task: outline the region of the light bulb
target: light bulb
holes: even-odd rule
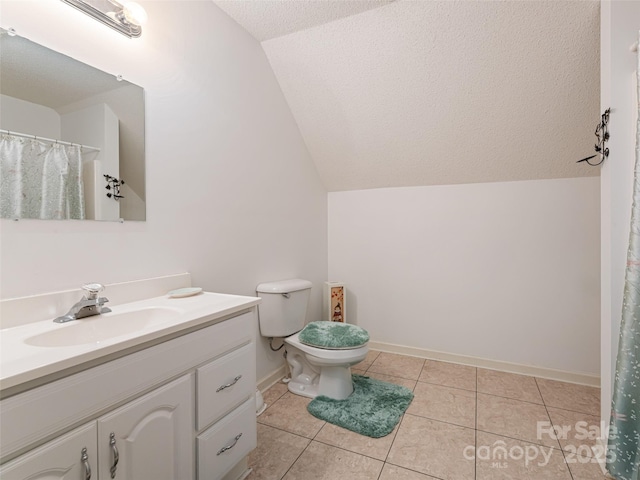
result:
[[[136,26],[142,26],[148,21],[148,16],[146,12],[142,6],[137,3],[133,2],[128,2],[123,5],[123,9],[122,13],[126,22]]]

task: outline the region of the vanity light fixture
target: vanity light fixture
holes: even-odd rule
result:
[[[110,0],[61,0],[64,2],[87,14],[102,23],[114,29],[130,38],[139,37],[141,34],[141,26],[145,24],[147,20],[147,14],[142,6],[134,2]]]

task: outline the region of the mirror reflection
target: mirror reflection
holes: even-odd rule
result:
[[[116,220],[146,220],[145,194],[144,93],[142,88],[16,35],[0,28],[0,218]]]

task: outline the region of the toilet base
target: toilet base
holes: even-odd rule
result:
[[[338,400],[343,400],[350,396],[353,391],[353,385],[350,367],[321,367],[321,372],[319,376],[315,378],[313,384],[307,375],[300,375],[296,378],[292,378],[288,383],[288,390],[292,393],[311,398],[321,395]]]
[[[289,365],[291,376],[288,386],[289,391],[295,394],[313,398],[319,395],[338,400],[344,400],[353,393],[353,383],[351,373],[351,367],[365,359],[368,349],[366,345],[357,349],[343,350],[334,350],[326,351],[301,344],[295,335],[285,338],[286,346],[286,360]]]
[[[298,382],[294,380],[290,380],[288,383],[288,389],[291,393],[311,398],[315,398],[318,394],[318,384],[313,384],[311,385]]]
[[[344,366],[340,367],[322,367],[318,389],[318,395],[323,395],[330,398],[338,400],[343,400],[350,396],[353,392],[353,383],[351,374],[351,370],[349,366]]]

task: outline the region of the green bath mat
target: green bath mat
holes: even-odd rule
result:
[[[322,396],[318,396],[310,402],[307,408],[312,415],[320,419],[366,436],[377,438],[388,435],[394,428],[414,397],[412,391],[407,388],[359,375],[352,375],[354,386],[354,392],[346,400],[337,400]]]

